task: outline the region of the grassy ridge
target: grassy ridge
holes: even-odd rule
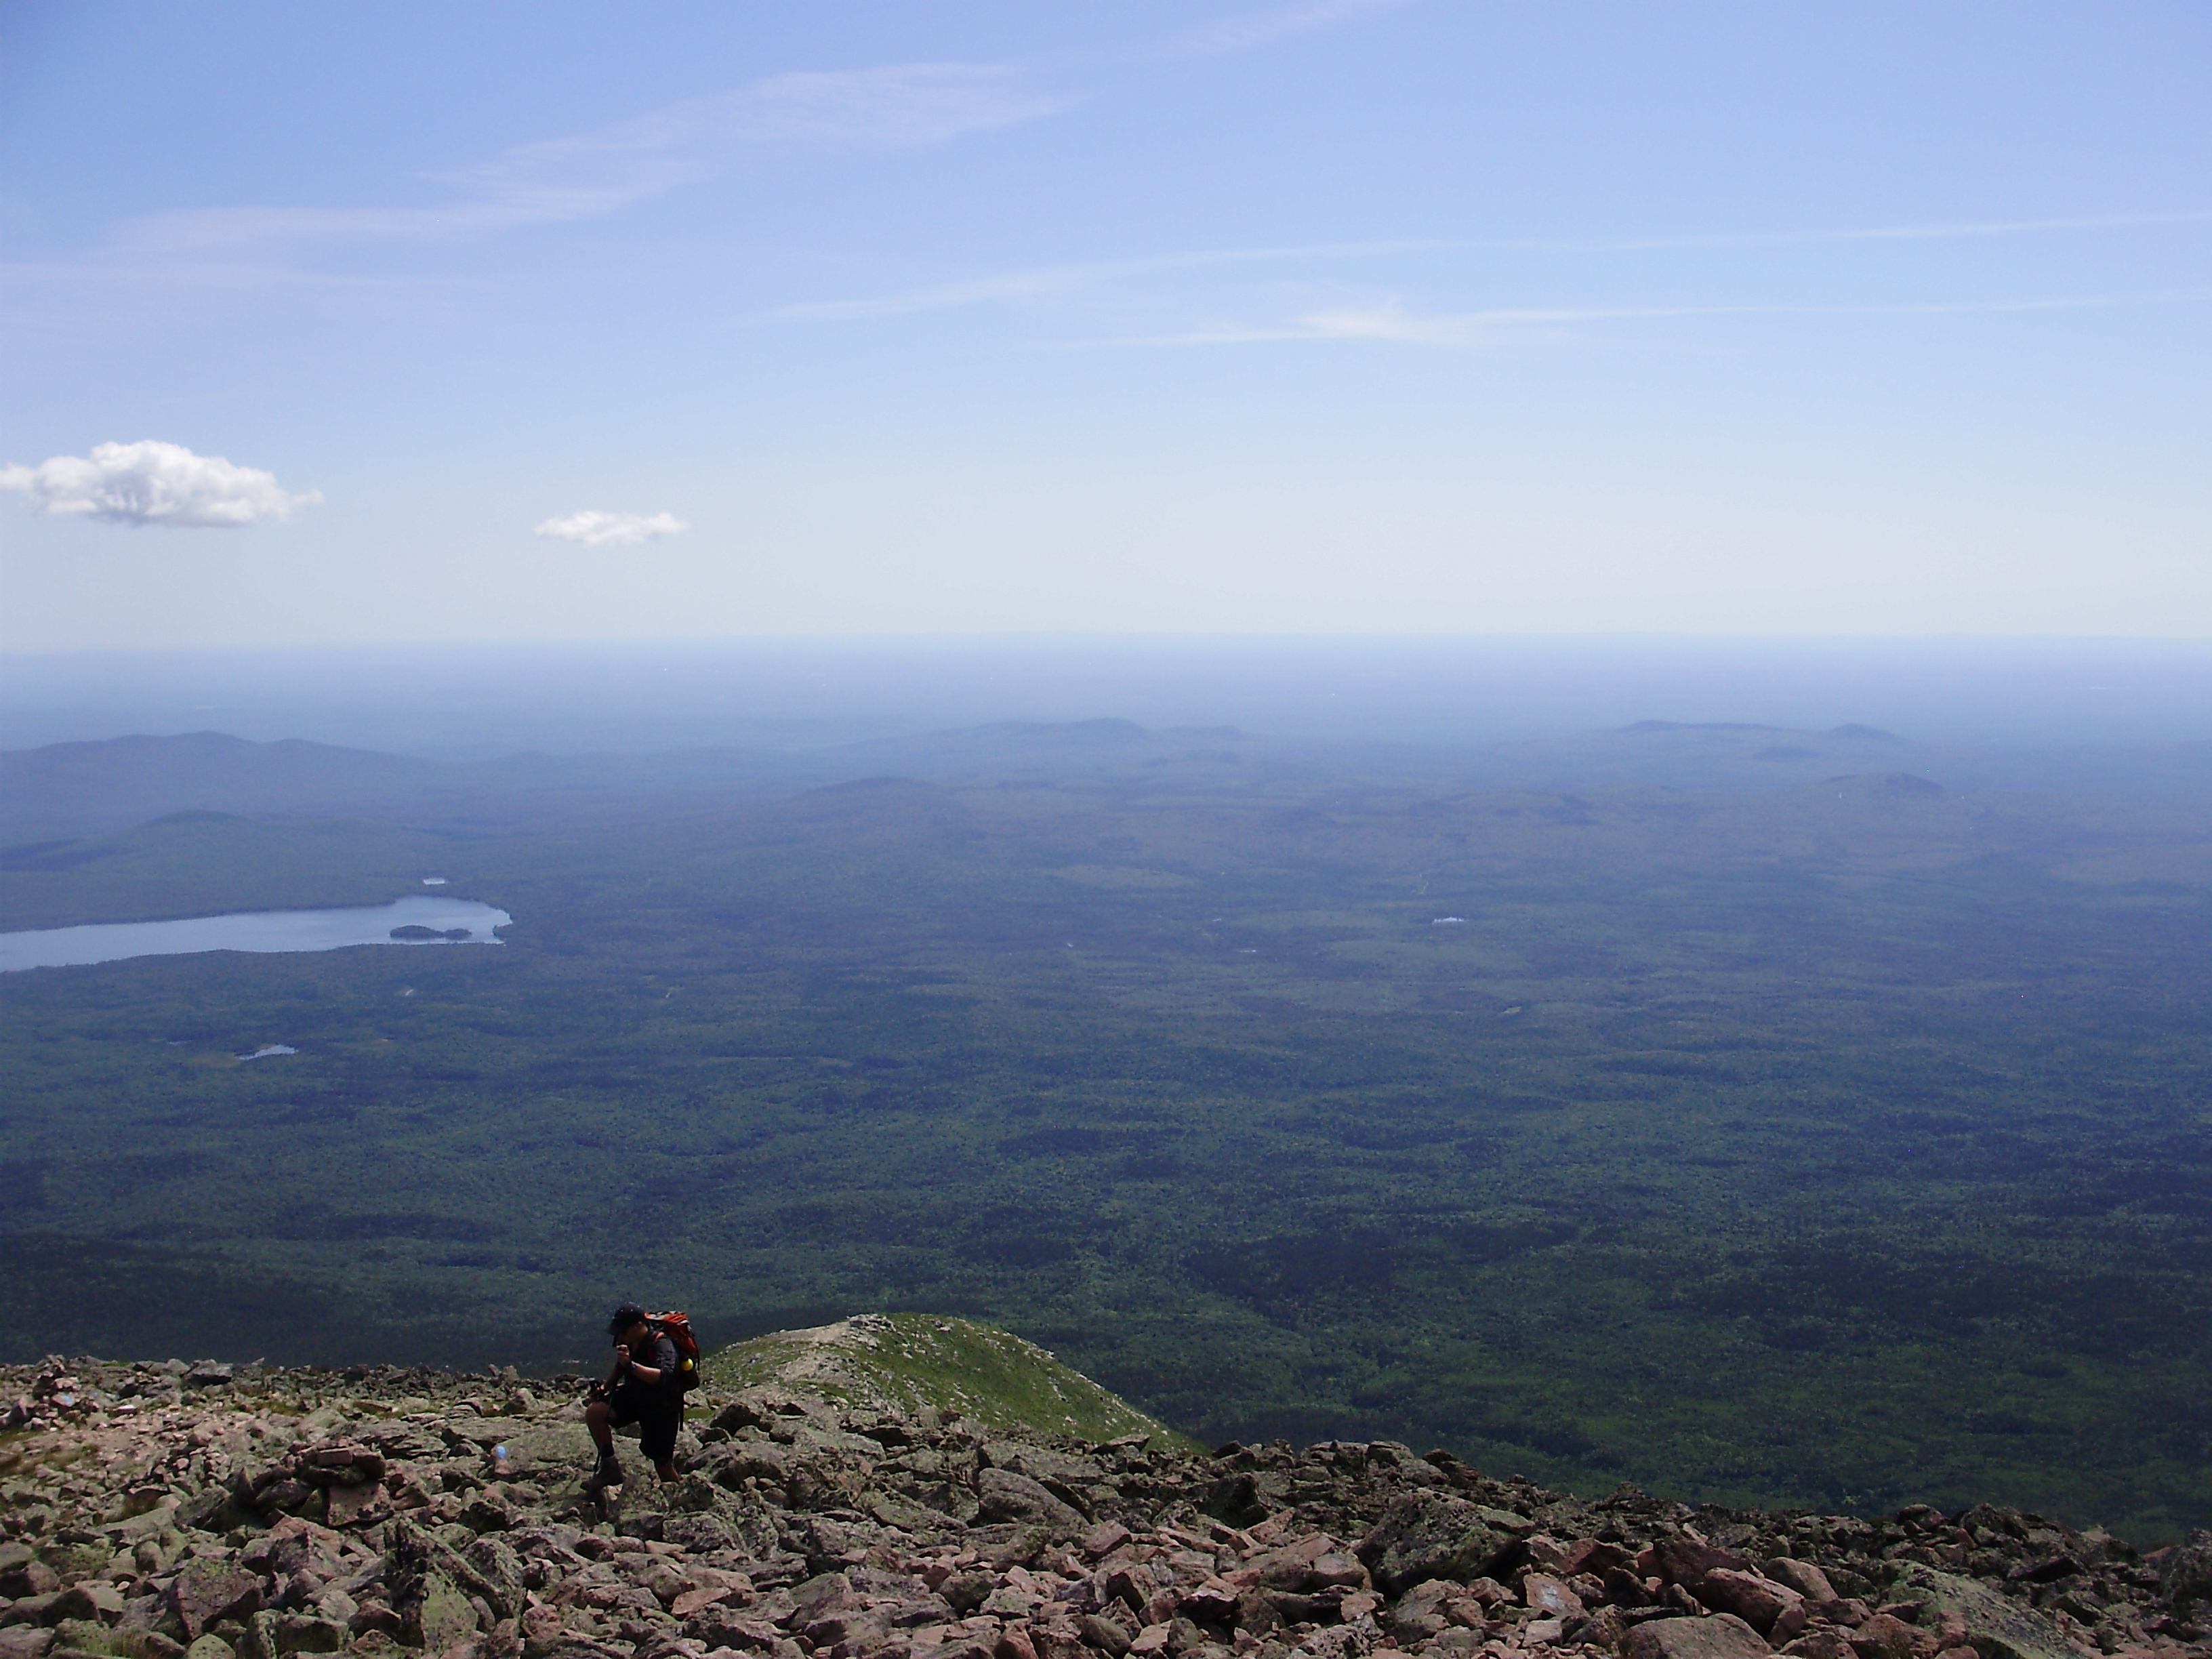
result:
[[[949,1410],[986,1427],[1069,1436],[1098,1443],[1127,1436],[1148,1436],[1163,1444],[1186,1447],[1189,1443],[1036,1346],[1010,1333],[961,1318],[915,1313],[859,1315],[830,1327],[775,1333],[723,1348],[706,1358],[703,1368],[714,1389],[726,1391],[777,1383],[801,1389],[852,1409],[910,1414],[924,1407]]]

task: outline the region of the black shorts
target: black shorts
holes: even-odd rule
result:
[[[684,1418],[681,1395],[672,1397],[661,1392],[625,1383],[614,1389],[609,1399],[611,1424],[619,1426],[635,1423],[640,1426],[641,1452],[655,1465],[668,1462],[673,1455],[677,1437]]]

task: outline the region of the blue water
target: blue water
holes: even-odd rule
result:
[[[499,945],[494,930],[512,924],[509,914],[482,902],[452,897],[410,896],[385,906],[233,914],[164,921],[88,925],[58,929],[0,933],[0,972],[46,966],[84,965],[144,956],[180,954],[225,950],[253,952],[319,951],[363,945]],[[393,939],[392,928],[422,927],[441,934],[456,927],[470,930],[467,939]]]

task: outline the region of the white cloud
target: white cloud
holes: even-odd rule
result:
[[[910,149],[1050,115],[1071,100],[1030,88],[1012,65],[940,64],[889,65],[858,71],[781,73],[723,94],[687,100],[584,133],[516,146],[477,166],[431,176],[462,193],[455,202],[421,208],[222,208],[158,214],[134,222],[125,240],[139,249],[178,252],[301,241],[437,240],[598,216],[704,179],[747,159],[792,149]]]
[[[632,546],[688,530],[688,523],[666,512],[648,515],[587,509],[544,521],[534,528],[538,537],[574,542],[587,546]]]
[[[0,468],[0,489],[22,492],[33,509],[50,515],[88,517],[137,526],[156,525],[188,528],[235,528],[290,519],[301,507],[322,502],[321,492],[287,493],[269,471],[234,465],[225,458],[197,454],[183,446],[153,440],[128,444],[107,443],[94,447],[88,457],[56,456],[34,467],[15,465]]]

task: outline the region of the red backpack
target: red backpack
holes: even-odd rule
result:
[[[681,1390],[687,1391],[700,1388],[702,1379],[700,1367],[701,1348],[686,1313],[672,1310],[648,1315],[648,1322],[656,1334],[668,1337],[676,1349]]]

